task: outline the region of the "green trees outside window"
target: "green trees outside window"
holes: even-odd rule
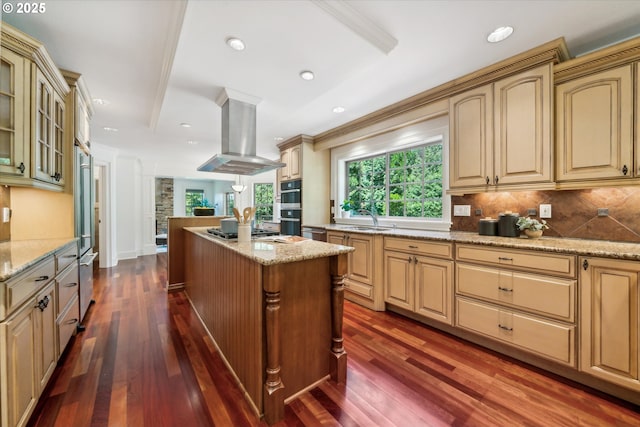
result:
[[[265,221],[273,221],[273,214],[274,192],[273,184],[269,183],[254,183],[254,206],[256,209],[255,220],[259,223]]]
[[[346,163],[348,176],[347,185],[347,198],[354,202],[356,214],[358,209],[374,210],[379,216],[400,217],[442,218],[443,210],[443,187],[442,182],[443,168],[442,159],[443,147],[441,142],[437,142],[364,159],[350,161]]]

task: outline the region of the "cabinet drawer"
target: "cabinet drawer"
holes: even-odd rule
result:
[[[7,305],[6,309],[8,314],[41,289],[55,276],[54,256],[49,256],[17,277],[11,279],[6,283],[7,291]]]
[[[571,325],[566,325],[516,312],[502,309],[492,305],[460,298],[456,298],[456,322],[457,326],[518,347],[561,363],[575,367],[575,327]]]
[[[385,237],[384,242],[384,249],[397,250],[407,252],[414,254],[419,254],[444,258],[452,259],[452,243],[446,243],[399,238],[389,237]]]
[[[68,305],[66,310],[59,317],[57,321],[58,328],[59,348],[61,355],[64,350],[71,337],[75,333],[79,320],[79,301],[76,296],[75,299]]]
[[[529,251],[490,248],[483,246],[461,245],[456,245],[456,260],[463,261],[477,262],[519,269],[532,270],[539,273],[549,273],[566,277],[575,277],[576,273],[575,267],[576,263],[575,256],[568,255],[552,254]]]
[[[74,296],[78,296],[79,288],[78,266],[76,264],[67,270],[56,279],[58,291],[58,309],[57,314],[59,315],[63,311]]]
[[[77,244],[75,243],[68,246],[61,251],[56,253],[55,257],[56,261],[56,273],[60,273],[68,266],[72,263],[77,260]]]
[[[369,285],[355,281],[346,279],[345,282],[345,289],[350,292],[363,296],[370,299],[373,299],[373,287]]]
[[[456,268],[456,291],[460,294],[471,296],[518,308],[570,322],[574,322],[575,318],[576,290],[576,281],[545,276],[522,273],[507,270],[457,263]]]

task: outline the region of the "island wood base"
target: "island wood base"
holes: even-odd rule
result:
[[[343,348],[342,325],[344,298],[344,279],[347,269],[347,255],[343,254],[286,263],[263,265],[210,239],[188,232],[185,236],[185,290],[193,306],[256,410],[270,425],[284,419],[284,401],[329,376],[336,382],[345,382],[347,354]]]

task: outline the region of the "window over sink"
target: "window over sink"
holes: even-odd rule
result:
[[[332,196],[336,203],[335,219],[339,222],[370,221],[366,213],[358,213],[359,209],[374,210],[381,225],[434,230],[450,230],[450,197],[446,193],[448,182],[448,123],[446,116],[426,121],[382,134],[333,149],[331,162],[332,172]],[[345,200],[349,200],[351,205],[350,215],[346,215],[341,206]]]

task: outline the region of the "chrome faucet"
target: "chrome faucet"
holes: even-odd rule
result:
[[[370,211],[365,209],[360,209],[359,208],[358,213],[369,215],[370,215],[373,221],[373,223],[374,227],[378,227],[378,218],[374,211]]]

